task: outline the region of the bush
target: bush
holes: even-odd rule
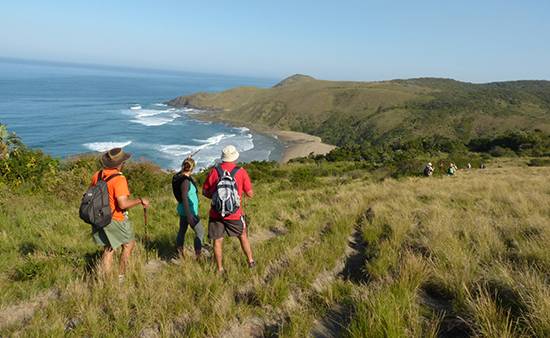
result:
[[[0,179],[8,185],[15,186],[27,185],[33,189],[38,189],[43,187],[45,183],[54,181],[59,168],[59,161],[49,156],[44,154],[40,151],[30,149],[22,144],[12,147],[5,144],[3,145],[10,148],[8,152],[0,160]]]
[[[516,130],[490,137],[479,138],[471,140],[468,144],[469,149],[476,152],[488,152],[495,155],[492,156],[507,156],[512,152],[519,155],[540,156],[550,150],[550,135],[546,134],[541,131],[520,131]]]
[[[533,158],[535,159],[531,159],[527,164],[529,166],[537,167],[546,166],[550,166],[550,158]]]
[[[292,171],[290,177],[290,182],[292,187],[296,189],[306,189],[315,186],[318,180],[312,168],[306,167],[301,167]]]
[[[244,167],[248,172],[250,177],[253,182],[267,182],[267,183],[276,181],[286,177],[287,175],[286,171],[280,169],[280,165],[274,161],[252,161],[252,162],[245,164]]]
[[[423,170],[425,165],[426,165],[426,161],[418,159],[413,159],[409,160],[405,160],[397,163],[393,172],[391,176],[397,178],[407,176],[419,176],[423,174]]]
[[[128,162],[128,163],[123,170],[124,174],[128,181],[129,188],[133,195],[138,196],[149,196],[156,192],[164,190],[171,186],[172,175],[162,171],[160,167],[150,162]]]
[[[499,146],[495,146],[489,152],[491,156],[498,157],[512,157],[516,156],[516,154],[513,150]]]

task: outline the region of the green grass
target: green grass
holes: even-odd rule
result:
[[[78,196],[85,187],[87,172],[67,163],[63,170],[82,173],[83,179],[69,181],[73,190],[32,192],[24,187],[0,186],[0,289],[0,336],[134,336],[145,335],[203,337],[233,333],[243,337],[249,332],[274,336],[295,337],[307,336],[332,316],[338,320],[340,334],[352,337],[433,337],[449,329],[452,320],[463,320],[461,328],[470,334],[489,337],[516,336],[547,336],[550,332],[550,289],[547,283],[550,259],[546,244],[550,238],[550,188],[546,179],[550,173],[548,167],[528,167],[518,161],[501,159],[484,170],[461,171],[454,177],[383,179],[351,163],[293,163],[286,165],[254,163],[247,166],[255,182],[256,197],[247,204],[252,245],[258,265],[255,270],[248,270],[237,240],[225,241],[225,265],[228,272],[227,279],[218,277],[211,261],[196,261],[189,255],[180,266],[166,262],[174,252],[177,218],[167,175],[143,164],[128,167],[130,189],[151,197],[148,236],[146,240],[142,210],[131,210],[130,217],[138,236],[138,244],[125,282],[120,285],[115,278],[97,279],[92,267],[98,251],[90,237],[89,228],[77,216]],[[201,218],[206,219],[207,201],[201,198]],[[30,315],[16,317],[19,308],[31,309]],[[191,252],[193,234],[189,232],[186,245]],[[349,239],[355,237],[359,245],[351,249]],[[349,263],[352,268],[352,275],[345,272]],[[151,261],[146,265],[146,249]]]

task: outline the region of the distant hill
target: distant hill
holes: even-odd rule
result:
[[[352,143],[362,143],[366,140],[374,142],[385,142],[400,139],[411,139],[419,136],[440,135],[464,141],[513,129],[550,131],[550,81],[519,81],[476,84],[437,78],[423,78],[374,82],[326,81],[298,74],[285,79],[271,88],[240,87],[217,93],[201,93],[179,97],[167,103],[174,106],[189,106],[211,110],[216,118],[234,122],[254,123],[259,125],[305,132],[322,137],[325,142],[341,145]]]

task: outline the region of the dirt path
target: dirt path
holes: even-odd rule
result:
[[[368,275],[364,270],[367,257],[366,252],[367,246],[363,239],[363,232],[362,225],[365,221],[372,222],[374,215],[372,208],[369,208],[358,220],[351,235],[348,238],[348,244],[344,256],[331,272],[330,278],[324,277],[324,285],[326,286],[337,278],[349,281],[356,285],[362,285],[368,282]],[[348,326],[351,320],[353,310],[349,305],[336,303],[329,310],[322,318],[316,320],[310,333],[312,337],[320,338],[339,337]],[[318,291],[322,291],[321,287],[317,287]]]
[[[58,299],[60,296],[60,290],[55,289],[45,291],[31,299],[20,303],[7,306],[0,310],[0,330],[16,324],[29,321],[33,316],[36,311],[46,306],[51,300]]]
[[[285,321],[285,312],[295,308],[298,304],[296,295],[292,294],[284,301],[280,309],[276,310],[262,305],[257,299],[255,289],[259,283],[250,282],[244,286],[235,293],[235,299],[237,303],[245,303],[252,306],[264,308],[268,314],[265,318],[254,316],[234,320],[228,325],[228,329],[221,333],[220,337],[225,338],[258,337],[273,336],[272,332],[276,331],[280,323]],[[270,281],[291,264],[292,260],[313,247],[318,244],[331,225],[327,223],[319,232],[308,237],[305,241],[289,250],[277,260],[271,263],[265,270],[260,279],[259,285],[268,285]]]

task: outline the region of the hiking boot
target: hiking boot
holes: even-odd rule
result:
[[[256,262],[254,261],[250,262],[248,264],[249,269],[254,269],[256,266]]]

